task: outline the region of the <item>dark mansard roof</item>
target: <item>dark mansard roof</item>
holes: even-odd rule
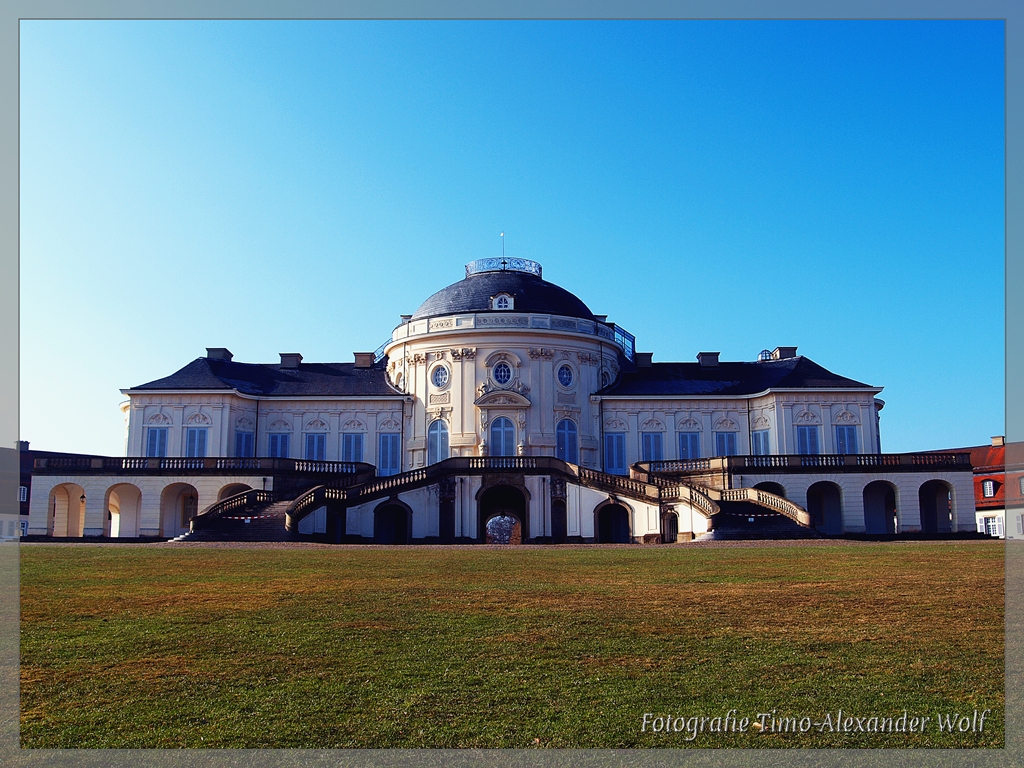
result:
[[[721,362],[717,367],[704,367],[699,363],[654,363],[649,367],[623,371],[616,382],[599,392],[602,396],[749,395],[771,389],[830,388],[840,389],[871,388],[871,386],[833,373],[805,357],[801,357],[755,362]]]
[[[387,383],[385,371],[378,368],[357,368],[354,363],[300,363],[297,368],[283,368],[277,364],[250,364],[221,359],[201,357],[193,361],[172,375],[132,388],[136,390],[235,390],[244,394],[263,396],[291,397],[314,396],[400,396],[401,394]]]
[[[481,272],[474,274],[437,292],[424,301],[412,316],[413,320],[449,314],[491,312],[491,298],[502,292],[514,296],[514,312],[552,314],[594,320],[594,315],[583,301],[570,292],[531,273],[509,269]]]

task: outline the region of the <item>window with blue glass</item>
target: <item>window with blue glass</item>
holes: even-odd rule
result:
[[[682,432],[678,434],[679,440],[679,459],[695,459],[700,458],[700,432]]]
[[[564,419],[558,422],[556,429],[556,457],[569,463],[578,464],[577,429],[575,423],[568,419]]]
[[[605,433],[605,473],[624,475],[627,474],[625,433]]]
[[[490,440],[489,453],[493,456],[511,456],[515,455],[515,429],[511,420],[504,417],[500,417],[492,422],[490,430]]]

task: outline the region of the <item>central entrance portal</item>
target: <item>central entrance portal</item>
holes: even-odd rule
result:
[[[497,485],[489,488],[480,496],[479,511],[478,540],[484,543],[507,544],[515,544],[529,541],[527,518],[527,503],[524,493],[518,488],[508,485]]]

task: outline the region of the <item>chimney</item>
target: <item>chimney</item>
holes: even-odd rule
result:
[[[652,368],[652,363],[653,353],[647,352],[642,353],[640,352],[635,352],[634,361],[637,368]]]
[[[719,366],[719,358],[720,352],[698,352],[697,358],[702,368],[711,368]]]
[[[19,440],[17,443],[19,452],[25,452],[29,451],[29,441]]]
[[[993,447],[1000,447],[1005,445],[1005,436],[992,436],[991,441]]]
[[[231,361],[233,357],[232,353],[226,348],[206,348],[207,353],[206,357],[209,359],[219,359],[229,361]]]
[[[404,314],[400,316],[401,324],[406,324],[410,322],[412,318],[412,314]]]
[[[602,314],[604,315],[594,315],[595,320],[600,323],[607,323],[607,319],[608,315],[606,314]]]
[[[302,361],[302,355],[298,353],[280,353],[280,367],[287,369],[297,369]]]
[[[793,346],[781,346],[774,349],[771,354],[771,359],[776,360],[787,359],[797,357],[796,353],[797,347]]]
[[[353,352],[355,361],[354,366],[357,368],[372,368],[374,363],[374,358],[375,354],[372,352]]]

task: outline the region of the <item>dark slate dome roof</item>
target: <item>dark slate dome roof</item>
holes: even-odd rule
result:
[[[570,292],[531,273],[509,269],[478,272],[437,292],[424,301],[412,316],[413,320],[450,314],[492,312],[490,298],[502,292],[512,295],[514,299],[514,312],[538,313],[559,315],[594,320],[594,315],[580,299]]]

